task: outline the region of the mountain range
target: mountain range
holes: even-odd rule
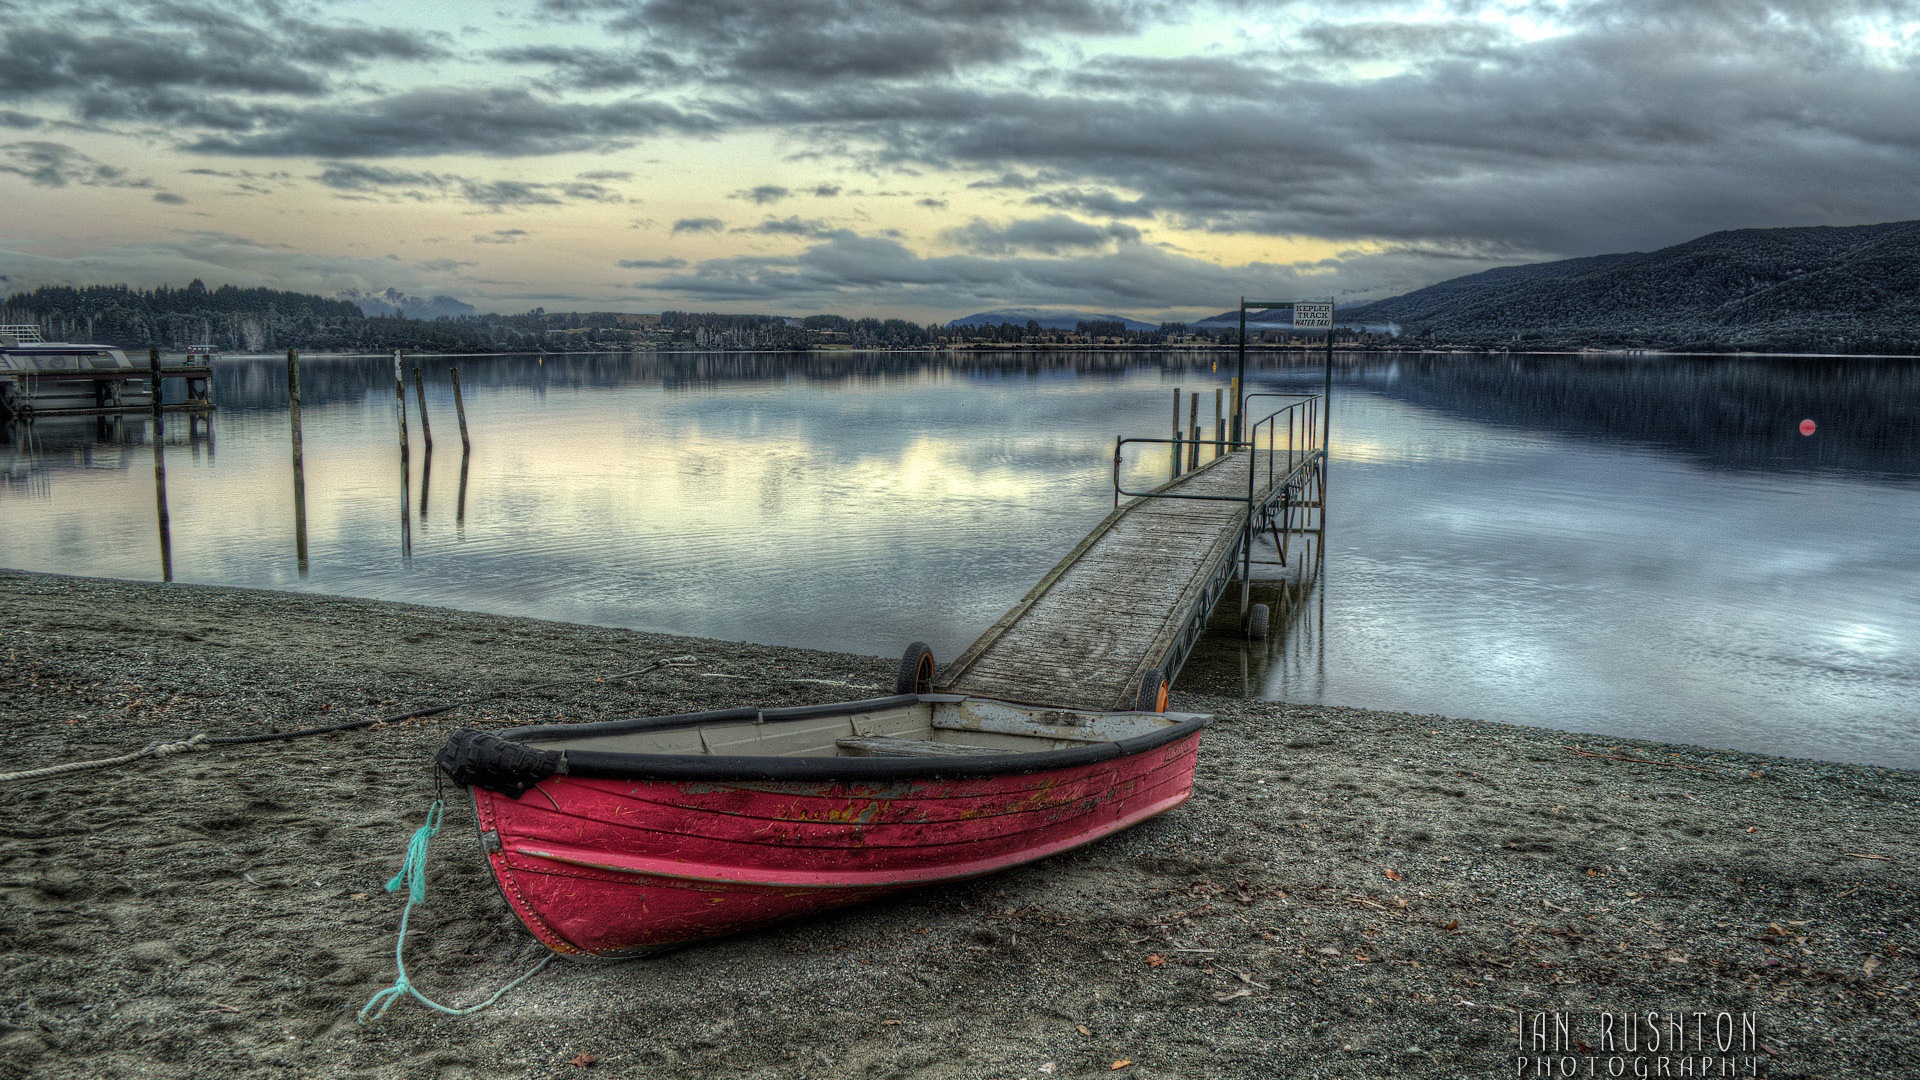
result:
[[[472,305],[448,296],[440,295],[429,298],[423,298],[402,293],[390,287],[378,293],[370,293],[357,290],[347,290],[340,293],[339,298],[351,302],[366,316],[382,316],[429,320],[445,317],[471,316],[477,314],[477,309]]]
[[[1539,348],[1632,348],[1723,351],[1920,353],[1920,220],[1849,227],[1810,227],[1724,231],[1655,251],[1607,255],[1503,268],[1449,280],[1399,296],[1340,308],[1340,319],[1397,324],[1404,335],[1455,345]]]

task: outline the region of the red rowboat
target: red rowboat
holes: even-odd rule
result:
[[[742,709],[591,724],[523,728],[494,735],[461,729],[440,750],[435,764],[473,792],[483,848],[506,900],[534,935],[555,951],[609,956],[726,934],[911,888],[983,875],[1083,845],[1178,805],[1190,796],[1200,729],[1210,716],[1139,712],[1095,713],[1025,706],[955,695],[908,694],[868,701],[762,711]]]

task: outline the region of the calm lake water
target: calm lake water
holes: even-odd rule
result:
[[[312,359],[302,365],[310,572],[296,565],[284,361],[232,360],[218,366],[211,441],[169,416],[165,451],[175,580],[349,595],[885,656],[920,638],[949,659],[989,625],[1108,511],[1114,436],[1168,434],[1172,387],[1211,393],[1231,374],[1231,356],[1132,353],[930,359],[924,355],[503,357],[423,360],[437,449],[424,455],[416,411],[404,517],[390,360]],[[1436,713],[1902,767],[1920,767],[1920,362],[1887,360],[1376,356],[1341,356],[1336,374],[1328,542],[1320,570],[1300,588],[1261,587],[1276,610],[1276,637],[1259,647],[1219,634],[1196,654],[1181,683],[1215,692]],[[134,421],[47,421],[0,437],[0,566],[149,580],[161,577],[150,428]],[[1322,375],[1315,359],[1256,358],[1254,389],[1317,392]],[[463,465],[446,368],[459,365],[475,449]],[[1126,466],[1135,487],[1164,474],[1166,459],[1151,454]]]

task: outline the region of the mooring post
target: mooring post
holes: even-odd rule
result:
[[[1242,440],[1241,429],[1243,425],[1241,397],[1241,384],[1238,376],[1230,380],[1231,401],[1229,403],[1229,444],[1236,444]]]
[[[1173,390],[1172,434],[1172,445],[1170,478],[1180,477],[1181,471],[1180,389],[1176,386]]]
[[[430,455],[433,444],[425,399],[424,378],[420,367],[416,365],[414,369],[417,394],[417,405],[421,418],[425,450]]]
[[[461,472],[460,476],[456,514],[456,525],[459,534],[463,536],[464,522],[464,514],[467,491],[468,471],[470,459],[470,453],[463,453]]]
[[[1214,402],[1214,420],[1213,427],[1214,441],[1213,455],[1216,460],[1224,453],[1224,432],[1222,427],[1223,411],[1223,389],[1216,387]]]
[[[410,452],[405,405],[404,381],[401,350],[395,350],[393,356],[396,390],[398,433],[403,469],[410,458]]]
[[[302,414],[299,362],[297,348],[287,350],[293,477],[293,489],[295,508],[297,567],[300,577],[305,578],[309,571],[308,535],[304,472]]]
[[[1199,393],[1195,392],[1189,396],[1189,413],[1187,465],[1190,470],[1199,467]]]
[[[400,510],[402,550],[403,559],[410,559],[411,549],[411,513],[409,483],[410,450],[406,419],[404,373],[401,350],[395,349],[393,355],[394,372],[396,389],[396,411],[400,452]]]
[[[1122,460],[1122,446],[1123,440],[1121,436],[1116,436],[1115,449],[1113,459],[1113,505],[1117,509],[1120,499],[1120,475]]]
[[[470,452],[470,442],[461,389],[457,368],[450,368],[449,370],[463,446],[463,453]]]
[[[154,463],[157,521],[164,582],[172,581],[170,529],[170,517],[167,499],[164,454],[163,398],[160,353],[158,347],[151,347],[149,354],[152,417],[154,430]]]

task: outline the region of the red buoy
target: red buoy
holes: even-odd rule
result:
[[[1804,436],[1811,436],[1815,433],[1817,425],[1812,419],[1803,419],[1799,425],[1800,434]]]

